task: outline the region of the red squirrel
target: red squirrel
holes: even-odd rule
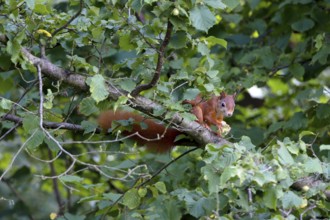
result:
[[[132,137],[141,145],[145,145],[149,150],[160,152],[165,152],[170,150],[176,145],[175,138],[183,133],[174,128],[168,127],[153,120],[144,118],[143,116],[132,112],[122,111],[107,111],[100,114],[98,121],[101,128],[106,131],[111,127],[113,121],[134,119],[134,122],[130,131],[124,131],[123,135],[130,135],[138,132],[143,138],[136,135]],[[188,103],[192,105],[192,112],[197,118],[200,124],[211,130],[210,126],[215,125],[218,129],[217,134],[221,136],[223,123],[223,118],[232,116],[235,106],[235,94],[231,95],[227,95],[223,93],[219,96],[212,96],[212,98],[204,102],[199,94],[194,100],[186,100],[182,103]],[[143,129],[140,125],[141,121],[146,124],[148,128]]]
[[[194,100],[185,100],[184,103],[188,103],[192,105],[192,112],[196,117],[198,122],[205,127],[211,130],[211,125],[214,125],[218,128],[217,133],[220,137],[223,131],[222,126],[227,125],[223,119],[225,117],[232,117],[235,107],[235,102],[236,92],[232,95],[227,95],[224,91],[218,96],[212,96],[208,101],[203,101],[199,94]]]

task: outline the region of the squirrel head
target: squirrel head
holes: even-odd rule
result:
[[[233,95],[228,95],[224,92],[222,92],[219,97],[218,105],[218,109],[220,109],[220,110],[224,116],[225,117],[231,117],[233,114],[235,107],[235,101],[236,93],[232,94]]]

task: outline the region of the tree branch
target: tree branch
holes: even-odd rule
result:
[[[166,33],[163,41],[158,51],[158,58],[156,68],[154,75],[152,79],[149,83],[145,84],[142,84],[136,87],[131,93],[132,96],[136,96],[141,92],[145,90],[147,90],[155,86],[159,80],[165,57],[165,50],[170,40],[173,27],[172,23],[168,20]]]
[[[55,122],[43,122],[43,127],[50,129],[65,129],[79,132],[83,132],[85,129],[80,125],[63,122],[59,123]],[[14,122],[20,125],[22,124],[23,119],[15,115],[11,114],[6,114],[8,115],[1,116],[1,119],[9,121]],[[99,133],[102,131],[99,129],[97,129],[95,133]]]
[[[80,0],[80,7],[77,13],[68,20],[67,23],[64,24],[64,25],[57,29],[52,33],[52,37],[53,37],[58,33],[64,29],[76,18],[81,14],[83,6],[83,0]]]
[[[33,55],[26,49],[22,48],[22,52],[25,57],[34,65],[40,65],[41,70],[44,75],[53,79],[60,80],[74,87],[86,92],[89,91],[89,87],[85,84],[86,77],[75,73],[70,73],[51,63],[50,61],[38,58]],[[221,146],[231,143],[218,136],[211,131],[205,128],[198,123],[197,122],[185,120],[179,113],[175,113],[171,119],[171,123],[174,127],[183,132],[187,134],[195,140],[197,144],[203,147],[208,143],[214,143]],[[160,109],[163,107],[161,105],[153,101],[142,96],[137,95],[133,98],[128,99],[131,107],[140,111],[146,114],[155,118],[152,114],[156,109]],[[124,95],[128,95],[128,93],[119,89],[109,85],[108,90],[109,94],[109,98],[113,100],[117,100],[120,96]],[[76,129],[70,129],[72,130],[79,130],[76,126]],[[46,124],[45,127],[50,128]],[[163,118],[158,117],[159,120]]]

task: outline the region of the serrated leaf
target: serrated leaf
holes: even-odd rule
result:
[[[97,74],[92,77],[89,77],[87,81],[86,82],[89,86],[90,88],[91,96],[96,102],[97,103],[104,100],[108,97],[109,93],[106,85],[105,80],[102,75],[98,74]]]
[[[85,179],[82,178],[77,176],[71,175],[66,175],[59,177],[60,180],[64,182],[77,182],[79,183]]]
[[[123,198],[123,204],[129,208],[129,209],[133,209],[138,207],[140,205],[140,201],[141,199],[138,193],[138,190],[134,188],[126,192]]]
[[[199,5],[195,7],[190,11],[190,15],[189,17],[191,21],[193,26],[198,30],[200,30],[206,32],[216,23],[216,18],[208,8],[208,7],[201,5]]]
[[[164,182],[157,182],[155,185],[155,186],[158,190],[159,191],[164,194],[167,192],[166,188],[166,184],[165,186]]]
[[[88,116],[94,113],[98,113],[99,111],[100,110],[96,107],[94,99],[90,98],[92,97],[86,97],[88,98],[84,98],[79,105],[79,112],[86,116]]]

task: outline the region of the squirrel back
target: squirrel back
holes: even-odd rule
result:
[[[133,119],[133,123],[131,131],[123,131],[123,135],[131,135],[137,132],[140,135],[134,135],[132,138],[137,141],[137,143],[141,145],[145,145],[149,150],[159,152],[165,152],[171,150],[175,145],[175,140],[176,136],[181,134],[181,132],[175,129],[170,127],[166,127],[162,124],[158,123],[152,119],[147,119],[141,115],[126,111],[107,111],[101,113],[98,119],[98,122],[101,128],[106,132],[111,128],[113,121]],[[141,121],[147,125],[145,129],[140,126]]]

